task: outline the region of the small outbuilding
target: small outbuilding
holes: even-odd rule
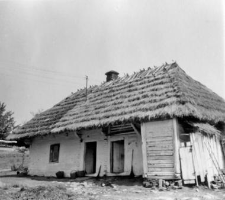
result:
[[[30,175],[49,176],[55,176],[56,171],[64,171],[66,176],[69,176],[71,171],[85,171],[86,176],[126,176],[132,174],[137,176],[141,175],[148,178],[181,179],[186,183],[194,183],[198,181],[212,180],[216,176],[220,177],[224,166],[224,158],[222,138],[224,134],[225,114],[225,101],[212,91],[186,74],[176,63],[162,65],[158,67],[145,69],[130,75],[119,77],[117,72],[113,71],[106,73],[107,81],[100,85],[79,90],[49,109],[36,116],[13,133],[7,138],[17,140],[23,140],[30,145],[30,158],[29,171]]]

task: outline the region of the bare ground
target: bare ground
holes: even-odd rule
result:
[[[18,199],[27,200],[34,199],[49,200],[53,199],[55,200],[59,199],[66,200],[78,199],[83,200],[143,200],[141,199],[150,200],[210,200],[212,199],[221,200],[225,199],[225,189],[210,190],[202,186],[198,188],[196,187],[184,187],[181,189],[166,191],[160,191],[156,189],[143,188],[142,183],[142,179],[138,178],[104,178],[98,179],[83,177],[85,178],[78,178],[74,180],[68,179],[62,179],[39,177],[17,177],[14,175],[2,175],[0,178],[0,200],[11,200]]]

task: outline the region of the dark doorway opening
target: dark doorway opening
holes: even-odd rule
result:
[[[96,172],[96,156],[97,142],[89,142],[87,143],[86,144],[85,162],[85,170],[87,174],[92,174]]]
[[[124,172],[124,140],[119,140],[121,141],[116,141],[112,142],[111,149],[111,172],[114,173],[120,173]]]

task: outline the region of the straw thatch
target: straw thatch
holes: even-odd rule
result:
[[[68,97],[51,108],[37,115],[32,119],[21,127],[16,129],[13,134],[9,135],[7,139],[11,139],[9,140],[16,139],[30,137],[32,137],[40,135],[44,135],[49,134],[51,130],[53,125],[58,122],[67,111],[71,109],[75,106],[79,106],[83,102],[85,102],[86,98],[86,91],[87,90],[83,89],[72,94]],[[95,87],[88,89],[88,92],[92,92],[90,91]]]
[[[216,135],[219,136],[221,132],[213,126],[207,123],[191,123],[191,125],[196,129],[194,130],[210,136]]]
[[[100,127],[123,122],[144,121],[155,119],[173,117],[192,117],[201,120],[215,123],[225,121],[225,101],[216,94],[203,85],[193,79],[184,72],[176,63],[168,64],[152,69],[142,70],[130,76],[127,75],[112,81],[104,83],[91,89],[89,92],[87,101],[85,101],[85,91],[76,93],[67,99],[33,119],[18,130],[16,135],[10,138],[40,135],[50,133],[55,133],[67,130],[74,130],[86,128]]]

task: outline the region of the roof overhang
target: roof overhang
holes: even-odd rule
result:
[[[194,130],[204,134],[210,135],[211,136],[216,135],[220,135],[221,133],[217,128],[207,123],[189,123],[194,129]]]

